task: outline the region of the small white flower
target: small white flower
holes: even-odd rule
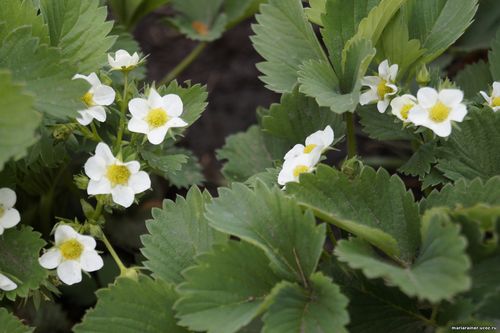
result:
[[[305,146],[301,144],[297,144],[285,155],[284,159],[287,160],[292,158],[296,158],[303,154],[310,154],[319,160],[322,153],[333,143],[334,139],[334,134],[333,130],[330,126],[326,126],[324,130],[319,130],[308,136],[305,141]]]
[[[0,290],[7,291],[11,291],[16,289],[18,285],[6,276],[1,273],[0,274]]]
[[[285,185],[290,182],[299,182],[299,176],[303,173],[309,173],[313,171],[318,161],[317,155],[311,154],[303,154],[296,157],[285,160],[281,171],[278,176],[278,184]]]
[[[82,235],[78,233],[71,227],[67,225],[59,225],[55,231],[55,246],[48,250],[38,259],[41,266],[47,269],[53,269],[57,267],[57,274],[60,280],[66,284],[70,285],[81,282],[82,278],[81,271],[90,272],[97,271],[103,267],[103,261],[95,249],[96,245],[96,241],[90,236]]]
[[[115,52],[115,56],[113,57],[108,53],[108,62],[112,70],[116,70],[129,71],[137,66],[140,61],[140,57],[136,51],[132,56],[125,50],[122,49]]]
[[[172,128],[183,127],[189,125],[180,117],[183,111],[183,103],[180,97],[174,94],[169,94],[161,97],[155,89],[151,87],[148,98],[149,99],[137,98],[132,99],[129,103],[129,109],[132,116],[128,124],[128,129],[133,132],[146,134],[149,142],[156,145],[162,143],[169,129]]]
[[[104,143],[99,143],[96,148],[95,155],[89,158],[84,167],[86,175],[90,178],[87,189],[88,195],[111,194],[114,202],[126,208],[130,207],[134,200],[135,194],[145,191],[151,187],[151,182],[149,176],[146,172],[140,170],[140,163],[136,161],[127,162],[125,163],[114,157],[108,145]]]
[[[88,108],[77,112],[81,115],[76,119],[81,125],[85,126],[91,123],[93,119],[95,119],[100,122],[104,122],[106,119],[106,111],[104,107],[112,104],[115,99],[115,91],[109,86],[102,84],[101,82],[95,73],[92,73],[88,76],[77,74],[72,79],[82,79],[88,82],[92,87],[86,92],[82,98],[82,100]]]
[[[17,199],[16,195],[14,191],[8,188],[1,188],[0,191],[0,235],[2,235],[5,229],[11,228],[17,225],[20,221],[20,215],[18,211],[14,208],[13,208],[15,204]]]
[[[448,137],[451,133],[451,121],[462,122],[467,113],[467,107],[462,103],[463,97],[463,92],[457,89],[443,89],[438,92],[434,89],[429,87],[420,88],[417,94],[418,104],[409,111],[408,120],[417,125],[426,127],[430,129],[437,135],[441,137]]]
[[[392,113],[404,122],[408,122],[408,115],[410,110],[417,104],[417,100],[415,96],[408,94],[403,95],[393,99],[390,104]]]
[[[377,102],[377,110],[383,114],[389,105],[391,97],[398,92],[398,87],[394,84],[398,70],[398,65],[394,64],[390,66],[387,59],[380,63],[378,68],[379,76],[367,76],[362,79],[362,84],[370,89],[361,94],[360,99],[360,104],[365,105]]]
[[[492,108],[494,112],[500,110],[500,82],[494,82],[492,91],[491,96],[488,96],[484,91],[480,91],[480,93],[486,101],[491,108]]]

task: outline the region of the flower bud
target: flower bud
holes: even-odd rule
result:
[[[419,85],[423,87],[423,86],[427,86],[431,80],[431,77],[426,65],[424,64],[423,64],[417,73],[416,80]]]
[[[74,176],[74,182],[78,189],[82,190],[86,190],[88,186],[89,180],[89,178],[81,174]]]

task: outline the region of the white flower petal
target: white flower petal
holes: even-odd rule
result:
[[[57,267],[61,262],[62,261],[62,257],[61,253],[58,248],[54,247],[45,252],[38,260],[40,265],[44,268],[47,269],[53,269]]]
[[[92,73],[88,76],[87,76],[79,74],[74,75],[72,79],[74,80],[77,79],[82,79],[86,81],[93,87],[101,84],[101,82],[97,76],[96,73]]]
[[[428,127],[437,135],[441,137],[446,137],[450,135],[451,133],[451,122],[449,121],[443,121],[445,122],[437,123],[429,123],[427,127]]]
[[[93,106],[89,108],[87,112],[95,119],[100,122],[105,122],[107,117],[106,112],[106,110],[101,106]]]
[[[284,157],[284,160],[286,160],[300,156],[303,152],[305,148],[305,146],[301,144],[296,144],[293,148],[286,153]]]
[[[93,99],[94,103],[98,105],[105,106],[111,105],[114,102],[116,93],[112,87],[105,85],[100,85],[94,88]]]
[[[11,228],[15,226],[20,222],[21,218],[19,213],[16,209],[12,208],[10,208],[5,211],[2,217],[0,217],[0,225],[5,229]]]
[[[83,271],[90,272],[96,271],[102,268],[103,266],[103,261],[96,251],[92,250],[85,250],[80,258],[80,262],[81,268]]]
[[[418,105],[416,105],[409,111],[408,116],[408,120],[416,125],[420,126],[428,122],[429,118],[428,113],[425,109]]]
[[[126,166],[131,173],[132,174],[133,174],[137,173],[140,169],[140,163],[137,161],[132,161],[122,164],[125,166]]]
[[[142,171],[132,175],[129,180],[129,185],[135,194],[143,192],[147,190],[151,187],[151,181],[149,176],[146,172]]]
[[[78,234],[71,226],[67,225],[60,225],[56,228],[55,233],[55,245],[59,245],[63,242],[69,239],[73,239],[77,238]]]
[[[398,64],[394,64],[390,66],[389,71],[389,81],[394,82],[396,79],[398,71]]]
[[[128,127],[127,125],[129,131],[137,133],[141,133],[145,134],[149,132],[149,126],[144,120],[134,117],[129,120],[128,125]]]
[[[481,96],[485,99],[489,106],[491,104],[491,100],[490,96],[487,95],[486,92],[482,91],[480,91]]]
[[[388,98],[384,98],[383,100],[379,100],[377,103],[377,108],[380,113],[384,113],[388,107],[390,102]]]
[[[106,172],[106,163],[104,159],[100,156],[95,155],[89,158],[85,164],[84,167],[85,174],[91,179],[94,180],[99,180],[105,176]]]
[[[103,179],[97,180],[90,180],[87,189],[87,193],[90,195],[108,194],[111,193],[111,185],[109,180],[105,177],[101,178]]]
[[[157,145],[162,143],[167,133],[168,129],[166,126],[164,126],[154,129],[147,134],[148,141],[152,144]]]
[[[453,107],[457,105],[462,102],[464,95],[462,91],[457,89],[442,89],[439,93],[438,97],[441,102],[445,105],[449,107]]]
[[[0,290],[7,291],[11,291],[16,289],[18,285],[6,276],[0,273]]]
[[[435,89],[428,87],[423,87],[425,88],[420,88],[417,93],[417,98],[419,105],[426,109],[434,106],[438,100],[438,93]]]
[[[107,144],[101,142],[97,145],[95,153],[95,156],[98,156],[104,159],[106,165],[114,164],[116,160],[116,159],[112,153],[111,150]]]
[[[9,188],[1,188],[0,191],[0,203],[3,207],[8,209],[14,207],[15,204],[17,199],[16,193],[11,189]]]
[[[492,96],[496,97],[500,97],[500,82],[497,82],[497,81],[493,83],[492,88],[493,88],[492,91]]]
[[[141,98],[133,98],[129,103],[128,105],[130,113],[135,117],[142,119],[143,118],[147,115],[150,109],[149,105],[148,100]]]
[[[151,88],[149,94],[148,98],[148,102],[151,108],[162,108],[163,106],[163,100],[161,96],[158,93],[155,88]]]
[[[94,250],[96,246],[96,242],[94,238],[92,237],[91,236],[78,234],[77,239],[80,243],[84,245],[85,250]]]
[[[369,89],[360,95],[360,102],[359,100],[360,105],[366,105],[374,102],[378,100],[378,96],[377,91],[373,89]]]
[[[69,261],[65,261],[60,264],[57,269],[57,274],[60,280],[64,283],[68,285],[73,285],[73,284],[81,282],[82,279],[81,268],[80,264],[77,261],[71,260]]]
[[[461,122],[462,122],[465,117],[467,114],[467,109],[465,105],[461,103],[452,108],[452,109],[449,116],[449,119],[454,121]]]
[[[366,76],[362,78],[361,82],[363,86],[368,86],[376,89],[378,85],[381,81],[381,78],[377,76]]]
[[[130,187],[122,186],[115,186],[115,187],[111,189],[112,198],[115,203],[122,206],[126,208],[130,207],[133,203],[135,197],[134,192]]]
[[[184,127],[188,125],[189,124],[182,119],[178,117],[177,117],[169,120],[165,125],[165,127],[170,128],[175,128]]]
[[[389,63],[387,59],[386,59],[380,63],[378,67],[378,72],[380,77],[387,80],[388,79],[390,74]]]
[[[89,110],[80,110],[82,111],[77,111],[79,114],[80,115],[76,118],[77,122],[84,126],[86,126],[90,124],[92,122],[93,118],[88,111]]]
[[[162,97],[164,105],[164,108],[169,116],[172,117],[178,117],[182,114],[183,110],[183,103],[181,99],[178,95],[174,94],[169,94]]]
[[[4,232],[4,229],[0,224],[0,234],[1,236]]]

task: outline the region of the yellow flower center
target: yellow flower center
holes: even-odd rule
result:
[[[296,177],[294,178],[299,177],[300,174],[305,173],[309,171],[309,167],[308,167],[304,165],[299,165],[295,167],[293,171],[293,176]]]
[[[495,107],[499,107],[500,105],[500,97],[494,97],[492,100],[492,106]]]
[[[93,100],[93,94],[89,91],[83,95],[82,100],[88,107],[96,105],[95,104]]]
[[[145,119],[148,124],[150,128],[157,128],[162,126],[166,124],[169,119],[169,117],[164,109],[160,108],[156,108],[149,111],[149,112]]]
[[[59,247],[59,248],[64,259],[69,260],[74,260],[80,258],[81,254],[83,253],[84,247],[80,242],[75,239],[71,239],[62,243]]]
[[[409,111],[413,108],[414,104],[406,104],[401,108],[401,112],[400,112],[403,119],[407,120],[408,118]]]
[[[392,91],[394,90],[390,87],[386,86],[387,82],[386,80],[381,80],[377,87],[377,93],[380,99],[382,99],[384,98],[386,94],[394,92]]]
[[[3,205],[0,204],[0,218],[4,216],[6,210],[5,209],[3,206]]]
[[[431,109],[429,115],[430,119],[435,122],[439,123],[444,121],[448,118],[450,111],[451,111],[449,107],[438,101]]]
[[[126,166],[122,165],[117,165],[116,164],[109,166],[107,169],[107,173],[106,175],[110,182],[113,187],[117,185],[123,185],[127,184],[131,174],[129,170]]]
[[[303,151],[306,154],[310,153],[318,146],[315,144],[310,144],[306,146],[305,147]]]

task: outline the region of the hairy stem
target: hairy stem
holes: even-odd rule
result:
[[[356,156],[357,154],[357,147],[355,131],[354,117],[353,113],[348,112],[346,113],[345,114],[345,118],[347,130],[347,146],[348,158],[352,158]]]
[[[120,112],[120,122],[117,137],[114,148],[115,152],[117,152],[121,146],[122,141],[126,123],[126,112],[128,100],[127,101],[128,85],[128,73],[129,72],[125,71],[123,72],[124,78],[124,88],[122,96],[122,100]]]
[[[205,48],[206,48],[207,44],[206,42],[202,42],[197,45],[179,64],[175,67],[160,81],[160,85],[166,84],[173,80],[185,70],[191,63],[195,61]]]
[[[126,274],[127,270],[126,266],[123,263],[107,238],[102,230],[102,234],[101,239],[105,245],[112,257],[116,263],[120,270],[121,275],[122,275]]]

